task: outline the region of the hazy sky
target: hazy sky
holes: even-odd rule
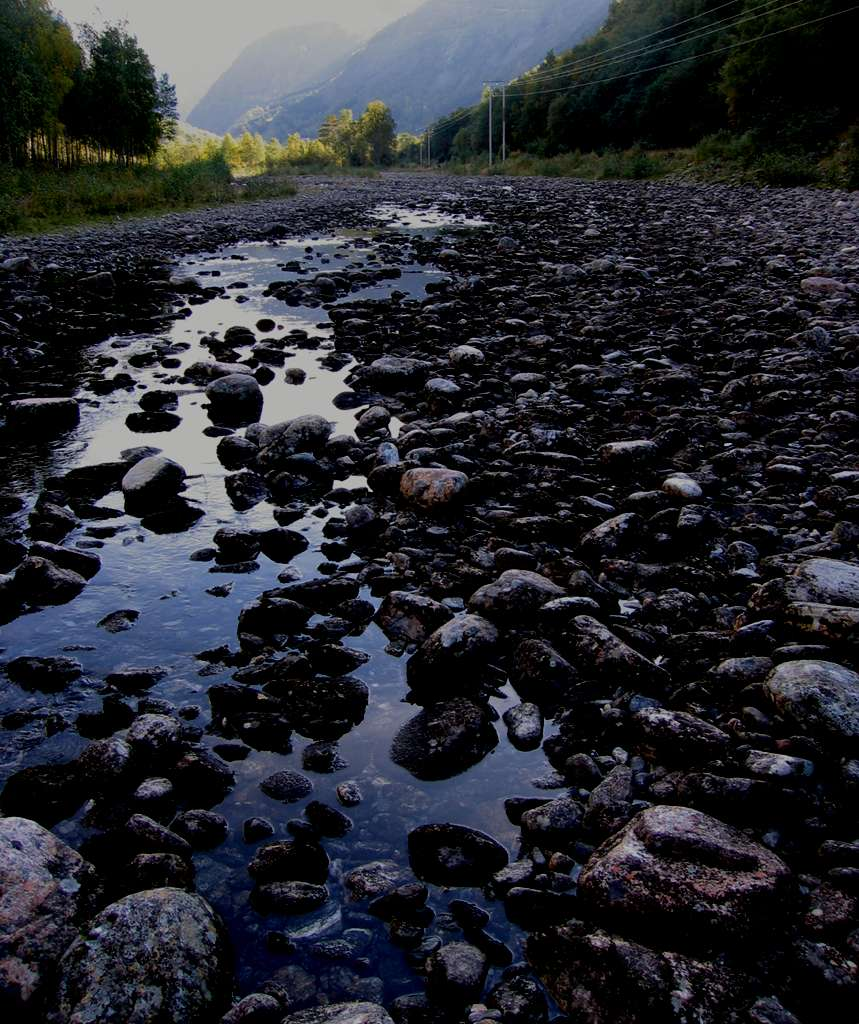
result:
[[[124,18],[159,71],[166,71],[177,86],[181,113],[183,117],[247,44],[275,29],[318,22],[332,21],[359,35],[368,36],[389,22],[418,7],[424,0],[261,0],[53,0],[52,6],[73,25],[84,21],[95,25]]]

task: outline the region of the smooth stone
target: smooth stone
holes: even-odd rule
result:
[[[800,660],[781,663],[771,672],[764,683],[764,689],[779,712],[804,731],[821,738],[834,741],[841,747],[859,750],[859,674],[833,662]]]

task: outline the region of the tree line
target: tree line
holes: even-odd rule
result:
[[[180,138],[163,149],[160,159],[169,164],[221,157],[232,170],[248,173],[258,173],[292,167],[380,167],[412,161],[419,141],[415,136],[397,133],[395,121],[389,108],[380,101],[371,101],[361,116],[356,119],[352,110],[346,109],[325,119],[315,140],[304,138],[298,133],[292,133],[284,143],[275,138],[265,139],[262,134],[245,131],[238,139],[229,133],[223,136]]]
[[[508,141],[512,148],[544,158],[568,152],[631,147],[664,148],[688,146],[719,132],[747,136],[757,147],[823,153],[859,122],[859,90],[856,86],[855,55],[859,18],[852,0],[807,0],[795,4],[777,0],[740,0],[730,5],[721,0],[613,0],[605,25],[587,41],[558,56],[550,52],[542,65],[509,84],[507,91]],[[437,159],[470,159],[488,150],[488,96],[478,104],[442,118],[431,128],[433,149]],[[501,103],[495,102],[493,112],[496,147],[501,135]]]
[[[0,0],[0,162],[19,166],[29,163],[71,166],[92,162],[131,163],[154,156],[163,139],[173,137],[177,118],[175,89],[166,75],[158,77],[149,58],[123,24],[109,25],[99,32],[84,25],[77,36],[47,0]]]

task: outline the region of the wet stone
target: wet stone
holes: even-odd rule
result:
[[[313,785],[309,779],[300,773],[289,770],[283,770],[268,777],[260,783],[260,788],[267,796],[284,803],[291,803],[299,801],[312,792]]]
[[[454,824],[432,824],[421,826],[409,833],[408,844],[410,863],[417,876],[435,884],[453,886],[470,886],[482,884],[508,864],[508,855],[503,846],[491,837],[478,830]]]

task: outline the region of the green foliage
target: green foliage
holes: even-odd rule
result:
[[[222,156],[218,154],[209,158],[165,165],[139,164],[130,166],[96,165],[70,169],[28,166],[0,168],[0,232],[31,232],[106,216],[122,216],[209,204],[218,204],[292,194],[296,189],[285,177],[251,179],[253,184],[237,187]]]
[[[817,163],[859,119],[859,93],[855,81],[855,48],[859,30],[859,15],[851,0],[803,0],[783,11],[781,0],[741,0],[727,9],[722,0],[613,0],[606,23],[591,39],[558,56],[550,53],[542,65],[511,83],[507,88],[508,140],[511,149],[542,159],[590,149],[605,154],[610,166],[615,153],[639,146],[643,154],[617,165],[623,176],[650,176],[659,169],[648,166],[644,151],[700,145],[699,163],[720,162],[751,172],[766,183],[812,183],[822,178]],[[440,159],[467,162],[484,156],[488,149],[488,95],[476,107],[455,112],[433,127],[433,148]],[[852,180],[851,144],[845,144],[824,178],[844,182]],[[498,147],[501,129],[501,103],[494,103],[492,132]]]
[[[122,24],[110,25],[99,33],[84,25],[79,43],[47,0],[0,0],[0,161],[19,165],[30,162],[72,165],[106,160],[125,163],[154,156],[161,141],[176,132],[176,91],[166,76],[157,77],[148,57]]]

